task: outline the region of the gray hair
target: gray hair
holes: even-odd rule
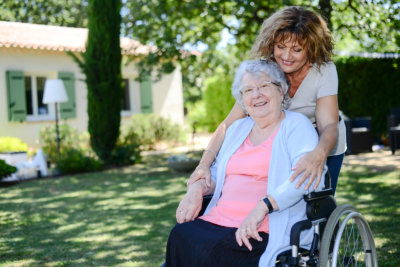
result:
[[[236,100],[241,106],[243,110],[247,113],[244,105],[243,98],[241,93],[242,85],[242,79],[246,73],[255,74],[259,74],[263,73],[270,77],[274,83],[279,84],[278,89],[283,93],[284,97],[283,103],[283,107],[286,108],[289,103],[290,99],[287,93],[289,88],[284,72],[280,68],[278,64],[272,61],[260,60],[246,60],[241,63],[236,72],[234,80],[231,89],[232,94]]]

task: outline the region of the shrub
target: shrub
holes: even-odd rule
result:
[[[380,136],[387,131],[387,117],[391,108],[400,106],[400,59],[383,58],[385,59],[367,58],[350,57],[348,58],[341,58],[335,61],[338,73],[339,81],[339,94],[338,96],[340,109],[349,117],[359,117],[368,116],[372,117],[372,129],[376,137]]]
[[[229,113],[233,106],[235,102],[235,100],[231,93],[232,76],[226,74],[222,72],[218,72],[215,76],[209,78],[205,81],[205,85],[206,89],[204,95],[204,99],[206,106],[206,123],[210,132],[214,132],[217,127],[225,118]]]
[[[17,168],[13,166],[7,164],[4,160],[0,159],[0,181],[3,178],[8,176],[17,171]]]
[[[75,129],[65,124],[60,126],[60,159],[58,160],[56,132],[54,126],[43,127],[40,132],[40,142],[44,151],[48,156],[48,160],[56,166],[62,174],[90,171],[95,171],[101,169],[102,163],[97,157],[89,145],[89,137],[88,132],[80,133]]]
[[[120,137],[114,149],[111,154],[110,162],[109,163],[113,165],[120,166],[128,165],[132,164],[137,163],[140,161],[141,157],[140,152],[141,152],[140,147],[138,143],[136,138],[132,138],[131,140],[127,140],[126,138],[122,137]]]
[[[0,137],[0,153],[7,152],[27,152],[28,150],[28,145],[18,138],[12,137]]]
[[[65,148],[60,156],[57,166],[60,172],[64,174],[68,174],[72,173],[83,172],[96,171],[102,169],[102,162],[93,156],[89,156],[85,155],[83,151],[73,148]]]
[[[155,144],[161,141],[167,141],[171,142],[179,140],[181,130],[179,125],[171,122],[169,119],[153,114],[136,114],[131,117],[130,125],[122,132],[126,144],[139,144],[142,149],[154,149]]]
[[[66,124],[62,124],[59,128],[60,132],[60,154],[64,154],[64,150],[73,148],[74,149],[84,151],[89,155],[92,151],[89,144],[89,137],[87,132],[79,134],[76,129]],[[48,160],[52,163],[56,163],[58,157],[57,152],[57,148],[56,131],[54,126],[47,126],[41,128],[40,133],[40,143],[42,147],[44,152],[48,155]]]

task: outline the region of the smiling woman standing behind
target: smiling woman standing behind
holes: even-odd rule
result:
[[[345,126],[343,121],[339,120],[338,97],[338,80],[336,68],[331,59],[333,44],[331,35],[326,23],[320,15],[312,11],[307,10],[301,7],[287,7],[275,13],[264,22],[252,50],[254,57],[277,62],[285,74],[290,84],[289,92],[285,95],[288,110],[299,112],[307,116],[318,132],[319,136],[319,142],[316,148],[302,157],[293,168],[294,173],[289,180],[293,181],[296,176],[303,173],[302,177],[297,183],[298,187],[308,178],[306,189],[316,180],[315,187],[320,183],[324,164],[326,160],[331,177],[332,187],[335,190],[346,147],[345,140]],[[210,175],[209,168],[221,146],[227,128],[235,121],[246,116],[242,108],[236,103],[230,113],[218,127],[204,153],[199,165],[192,175],[188,183],[188,185],[199,179],[206,179],[206,184],[210,184]]]

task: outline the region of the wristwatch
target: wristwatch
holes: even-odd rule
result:
[[[273,210],[274,212],[273,207],[270,201],[266,195],[262,200],[263,200],[263,201],[267,206],[269,211],[268,212],[269,214],[273,212]]]

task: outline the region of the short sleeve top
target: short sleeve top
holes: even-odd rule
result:
[[[328,62],[328,63],[321,65],[319,71],[316,65],[313,65],[309,72],[288,104],[288,110],[301,113],[307,117],[316,128],[316,117],[315,115],[317,100],[323,97],[338,94],[338,77],[336,67],[333,62]],[[332,150],[330,155],[336,155],[344,153],[346,149],[345,137],[345,126],[343,120],[338,123],[339,133],[338,140],[335,148]]]

